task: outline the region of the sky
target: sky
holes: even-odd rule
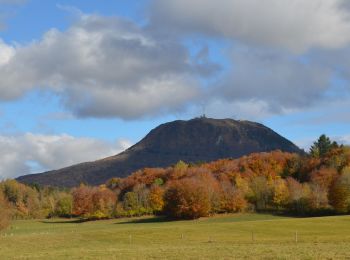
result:
[[[348,0],[142,0],[135,1],[119,0],[0,0],[0,179],[9,178],[59,168],[116,154],[133,145],[159,124],[175,120],[187,120],[204,114],[208,117],[257,121],[266,125],[306,150],[323,133],[342,143],[350,144],[350,5]]]

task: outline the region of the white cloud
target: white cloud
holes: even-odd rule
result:
[[[350,135],[345,135],[340,137],[339,137],[335,140],[339,140],[337,141],[343,144],[350,145]]]
[[[337,72],[337,75],[342,78],[348,81],[350,80],[350,45],[347,45],[346,47],[338,49],[332,50],[316,50],[310,53],[309,55],[310,59],[312,59],[319,64],[321,64],[330,68]],[[349,87],[349,84],[347,84],[347,87]]]
[[[189,105],[197,105],[205,99],[210,111],[219,116],[234,113],[241,117],[260,118],[264,116],[312,106],[324,98],[329,91],[334,91],[331,80],[341,69],[348,71],[347,55],[338,54],[336,62],[327,56],[321,59],[320,54],[304,56],[286,51],[282,48],[301,52],[314,47],[337,48],[350,42],[350,20],[346,19],[349,8],[340,0],[265,0],[219,0],[215,2],[207,0],[155,0],[153,4],[153,15],[149,26],[143,27],[125,19],[84,14],[71,7],[61,7],[75,10],[76,22],[66,31],[51,29],[40,39],[24,45],[0,43],[0,100],[14,100],[35,89],[48,89],[58,94],[67,111],[79,117],[114,117],[126,119],[135,119],[185,111]],[[196,56],[191,48],[187,48],[171,35],[176,29],[202,33],[229,40],[231,52],[228,56],[232,66],[223,73],[215,74],[220,68],[210,61],[211,49],[203,48]],[[205,80],[214,75],[218,81],[213,84],[215,77]],[[213,43],[209,48],[219,48]]]
[[[331,139],[336,141],[341,144],[348,145],[350,145],[350,134],[346,135],[340,136],[337,136],[332,139],[331,137]]]
[[[195,111],[195,115],[199,115],[201,113],[205,113],[207,116],[217,118],[232,118],[236,120],[253,120],[258,121],[270,115],[271,115],[268,104],[266,102],[252,99],[244,101],[236,101],[234,102],[226,101],[221,98],[211,98],[208,102],[202,103],[202,111]]]
[[[0,179],[17,177],[23,175],[40,171],[56,169],[87,161],[91,161],[113,155],[117,154],[132,145],[128,140],[122,139],[112,143],[90,138],[78,138],[68,135],[41,135],[28,133],[20,136],[0,136]]]
[[[209,0],[154,0],[153,7],[153,25],[161,30],[166,24],[175,30],[189,32],[199,32],[217,37],[223,37],[251,44],[285,48],[295,52],[302,52],[314,47],[329,48],[338,48],[350,43],[350,20],[349,11],[346,0],[267,0],[219,0],[215,1]]]
[[[302,139],[295,141],[295,144],[306,151],[309,151],[314,142],[320,137],[318,136],[313,136],[315,137],[310,137]],[[333,141],[335,141],[339,143],[337,144],[350,145],[350,134],[346,135],[345,133],[345,135],[335,136],[329,136],[329,138]]]
[[[220,115],[233,114],[247,115],[253,118],[259,118],[273,114],[287,113],[314,106],[326,98],[330,98],[329,93],[345,99],[350,90],[348,87],[339,90],[339,85],[333,81],[340,73],[346,77],[347,83],[350,78],[349,66],[350,22],[350,5],[345,0],[244,0],[220,0],[216,1],[206,0],[153,0],[150,28],[157,32],[171,32],[176,36],[184,36],[190,38],[198,38],[198,33],[211,38],[224,40],[227,48],[224,54],[230,65],[209,91],[208,110]]]
[[[306,107],[310,106],[324,97],[324,95],[331,87],[331,81],[332,71],[309,61],[305,63],[300,57],[290,56],[283,52],[263,49],[241,48],[235,47],[231,56],[232,62],[232,66],[218,84],[218,88],[214,89],[218,96],[227,101],[238,102],[253,100],[259,101],[265,103],[265,108],[271,112],[276,113],[284,112],[292,109]]]
[[[10,60],[15,54],[15,50],[12,46],[6,45],[0,38],[0,68],[1,66],[2,65],[7,64]]]
[[[145,29],[138,27],[134,23],[114,17],[103,17],[92,15],[82,15],[74,25],[64,32],[53,29],[46,33],[41,40],[22,46],[11,46],[2,44],[2,48],[12,52],[4,57],[0,66],[0,99],[7,100],[18,98],[28,91],[39,87],[53,90],[60,94],[64,105],[78,116],[92,117],[118,117],[126,119],[135,118],[180,110],[186,106],[187,102],[191,101],[199,95],[198,70],[197,65],[192,62],[186,48],[180,44],[166,39],[154,37]]]

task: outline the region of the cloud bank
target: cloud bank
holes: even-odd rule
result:
[[[0,179],[13,178],[23,175],[36,172],[60,168],[87,161],[92,161],[119,153],[127,148],[131,145],[129,141],[125,140],[119,140],[114,143],[110,143],[90,138],[78,138],[68,135],[43,135],[28,133],[18,136],[0,136]]]
[[[116,117],[129,119],[182,110],[188,102],[200,95],[200,89],[198,78],[203,74],[207,73],[200,69],[204,64],[194,64],[191,60],[187,49],[182,45],[176,42],[155,38],[145,30],[130,22],[116,17],[112,18],[90,15],[84,15],[70,28],[64,32],[53,29],[47,32],[40,40],[24,46],[11,46],[0,42],[0,100],[13,100],[36,88],[49,89],[56,92],[62,96],[64,106],[77,115],[83,117]]]
[[[297,57],[281,52],[261,49],[241,48],[235,47],[231,54],[232,66],[218,84],[214,91],[223,99],[234,103],[239,102],[248,101],[253,99],[267,103],[268,109],[273,113],[277,114],[290,109],[303,108],[312,106],[316,102],[323,98],[325,94],[331,87],[332,70],[327,67],[309,62],[305,63]]]
[[[350,74],[349,68],[350,38],[350,6],[348,1],[342,0],[268,0],[264,1],[256,0],[220,0],[216,1],[204,0],[154,0],[151,9],[151,28],[158,32],[171,31],[177,37],[194,38],[199,36],[226,42],[226,49],[223,54],[230,64],[219,79],[213,84],[207,101],[209,111],[223,111],[242,105],[246,107],[254,103],[253,107],[264,105],[252,118],[259,117],[263,114],[267,115],[284,113],[313,107],[325,100],[332,102],[333,96],[346,98],[350,91],[350,87],[339,88],[335,81],[345,80],[349,86]],[[222,104],[226,108],[215,108],[213,104]]]
[[[227,38],[250,44],[283,48],[297,52],[303,52],[313,47],[328,48],[339,48],[350,43],[350,15],[347,2],[343,0],[264,0],[219,0],[215,1],[207,0],[155,0],[153,4],[153,16],[154,24],[160,24],[164,29],[164,22],[168,26],[188,33],[199,32],[211,36]]]
[[[248,106],[254,102],[262,104],[269,113],[278,113],[313,106],[336,90],[332,84],[334,77],[340,75],[349,81],[348,63],[350,35],[349,5],[341,0],[278,0],[257,1],[221,0],[215,2],[207,0],[153,0],[150,21],[146,26],[140,26],[133,22],[119,17],[107,17],[79,13],[77,20],[65,31],[51,29],[40,38],[29,44],[10,44],[0,41],[0,100],[16,100],[34,89],[48,89],[58,94],[64,107],[78,117],[93,117],[100,118],[113,117],[129,120],[175,113],[183,113],[191,106],[200,106],[205,102],[209,114],[226,110],[215,108],[213,104],[227,104],[227,109],[237,106]],[[211,49],[207,47],[194,54],[192,48],[183,44],[183,39],[195,39],[200,34],[205,35],[206,39],[219,39],[227,42],[222,52],[229,64],[222,66],[223,71],[218,74],[220,65],[210,60]],[[215,80],[205,81],[213,76]]]

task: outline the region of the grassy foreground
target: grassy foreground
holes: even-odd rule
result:
[[[191,221],[164,222],[160,219],[154,218],[126,219],[79,223],[65,220],[19,221],[14,222],[11,228],[1,233],[0,240],[0,259],[229,259],[240,258],[259,259],[263,258],[294,259],[335,259],[350,258],[350,216],[313,218],[292,218],[253,214],[238,214]]]

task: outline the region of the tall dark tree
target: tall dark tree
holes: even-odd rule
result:
[[[331,149],[335,148],[339,147],[338,146],[337,142],[332,142],[330,139],[330,138],[323,134],[319,138],[316,142],[314,142],[310,149],[310,155],[313,157],[319,158],[320,157],[324,157]]]

